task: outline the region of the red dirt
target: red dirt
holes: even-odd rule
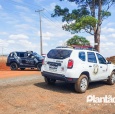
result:
[[[42,74],[38,71],[29,71],[25,70],[27,71],[0,71],[0,78],[6,78],[20,76],[25,76],[36,75],[40,75]]]
[[[44,83],[44,80],[37,80],[37,82],[29,84],[24,84],[20,86],[20,84],[18,87],[16,83],[15,85],[17,86],[12,86],[8,85],[9,86],[2,88],[1,86],[0,91],[0,114],[41,114],[45,113],[50,114],[115,114],[115,104],[99,103],[87,103],[87,96],[90,95],[94,95],[97,97],[103,97],[106,95],[112,95],[112,97],[115,97],[115,85],[111,86],[108,85],[103,82],[96,82],[92,84],[90,84],[88,90],[83,94],[78,94],[73,91],[73,87],[72,85],[61,82],[57,82],[55,85],[51,86],[52,85],[49,86]],[[0,78],[4,78],[20,76],[36,75],[40,75],[40,72],[34,70],[31,71],[30,72],[28,68],[26,71],[19,71],[21,70],[15,71],[10,71],[9,67],[5,67],[5,61],[3,65],[1,62],[0,69],[1,69],[0,74]]]

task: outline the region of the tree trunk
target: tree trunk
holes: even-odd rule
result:
[[[96,51],[100,52],[100,30],[98,30],[96,34],[95,32],[94,38],[94,42],[95,42],[94,46],[95,50],[98,50]]]
[[[101,15],[102,7],[102,0],[99,0],[98,3],[99,4],[98,9],[98,21],[96,31],[94,31],[94,42],[95,42],[94,46],[97,51],[100,52],[100,39],[101,27],[102,19]]]

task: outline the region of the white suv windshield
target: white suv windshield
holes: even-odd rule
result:
[[[57,59],[64,59],[70,57],[72,50],[68,50],[60,49],[52,49],[52,51],[51,49],[47,55],[48,58]]]

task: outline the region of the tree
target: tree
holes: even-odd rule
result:
[[[86,38],[79,36],[76,35],[74,36],[70,39],[67,41],[67,45],[69,46],[74,45],[78,45],[89,46],[90,44],[90,43]]]
[[[115,0],[68,0],[66,1],[73,2],[76,4],[76,9],[74,9],[71,11],[67,8],[62,9],[60,6],[56,5],[54,10],[54,14],[53,12],[52,17],[58,16],[62,16],[62,22],[66,22],[66,24],[62,26],[63,29],[72,33],[77,33],[83,31],[84,31],[92,35],[94,35],[94,41],[95,43],[94,48],[98,51],[100,51],[100,41],[101,27],[103,20],[112,15],[111,14],[108,10],[110,9],[110,8],[115,2]],[[59,1],[63,1],[65,0],[61,0]]]

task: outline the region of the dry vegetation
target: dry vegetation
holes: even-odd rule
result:
[[[115,56],[111,56],[113,57],[109,57],[106,59],[114,64],[115,64]]]

